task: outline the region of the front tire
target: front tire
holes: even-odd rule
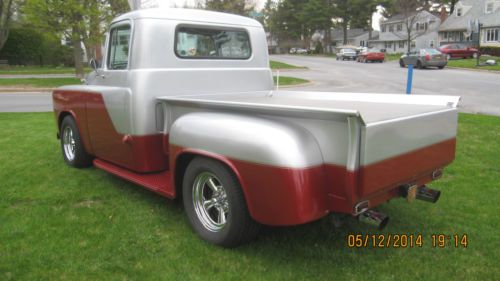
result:
[[[399,62],[400,67],[403,68],[405,67],[405,65],[402,59],[400,59]]]
[[[68,165],[73,167],[80,168],[88,167],[92,165],[92,156],[87,153],[84,147],[76,122],[72,116],[68,115],[62,120],[60,130],[61,137],[60,137],[62,153],[65,161]]]
[[[249,214],[243,192],[237,179],[230,169],[218,161],[202,157],[196,157],[188,166],[184,175],[183,188],[183,201],[186,213],[193,229],[202,239],[220,246],[229,248],[238,246],[254,239],[258,232],[259,228],[259,224],[252,219]]]

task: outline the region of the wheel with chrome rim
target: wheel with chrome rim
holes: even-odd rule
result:
[[[92,161],[92,157],[86,152],[82,142],[80,136],[76,123],[72,116],[67,115],[61,123],[60,131],[61,135],[61,146],[64,159],[67,164],[71,166],[79,168],[86,167],[90,166]]]
[[[183,186],[183,201],[187,216],[193,229],[203,239],[209,242],[225,247],[234,247],[252,240],[256,235],[258,231],[258,225],[250,216],[247,207],[243,192],[237,179],[229,168],[223,164],[215,160],[202,157],[196,157],[189,164],[184,175]]]
[[[225,189],[218,178],[213,173],[207,172],[203,172],[196,177],[193,185],[192,194],[193,205],[198,218],[205,228],[213,232],[221,231],[226,226],[229,209],[229,205]]]

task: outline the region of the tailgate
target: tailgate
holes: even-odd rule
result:
[[[360,152],[358,182],[358,196],[364,197],[404,184],[413,182],[424,177],[430,177],[432,172],[445,166],[453,161],[455,154],[455,143],[458,112],[456,108],[445,108],[436,111],[432,111],[411,116],[366,123],[361,129]]]

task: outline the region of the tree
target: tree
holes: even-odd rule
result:
[[[419,31],[416,27],[414,30],[414,27],[421,18],[423,13],[422,5],[419,1],[411,0],[395,0],[394,5],[394,11],[397,11],[401,16],[403,20],[403,33],[401,34],[396,32],[395,35],[405,40],[407,44],[407,51],[410,52],[411,50],[411,42],[425,31]]]
[[[209,10],[217,11],[236,14],[243,15],[247,15],[252,10],[254,6],[253,2],[246,0],[206,0],[205,4],[205,8]]]
[[[73,49],[73,53],[76,75],[83,78],[83,67],[82,60],[83,54],[82,43],[90,56],[95,54],[95,46],[99,44],[103,36],[105,29],[114,16],[118,13],[123,12],[127,4],[127,0],[29,0],[26,4],[23,10],[27,16],[28,20],[36,27],[46,31],[54,33],[66,38],[70,38]]]
[[[13,4],[13,0],[0,0],[0,50],[2,49],[8,37],[13,9],[14,5]]]

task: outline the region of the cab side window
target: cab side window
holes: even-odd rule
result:
[[[126,69],[128,65],[128,58],[129,50],[130,36],[131,30],[129,25],[123,25],[112,29],[110,35],[110,41],[108,53],[107,67],[111,70],[115,70]]]

